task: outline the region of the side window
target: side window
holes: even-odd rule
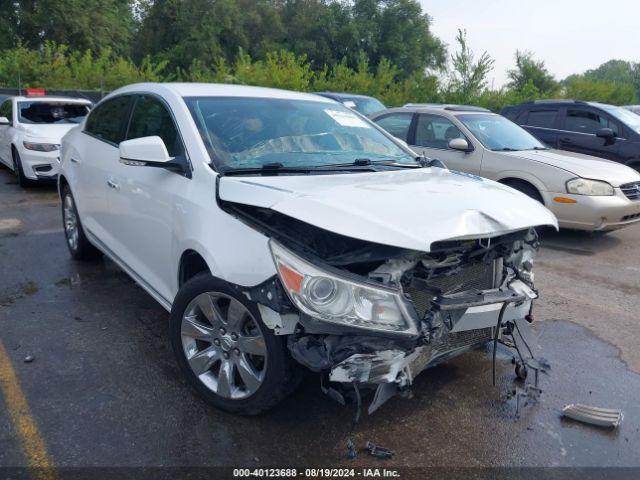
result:
[[[598,129],[605,128],[611,128],[616,136],[619,135],[617,124],[598,112],[589,110],[571,109],[567,109],[567,116],[565,122],[565,129],[569,131],[591,134],[595,134]]]
[[[529,111],[528,117],[526,121],[527,126],[539,127],[548,128],[553,128],[558,114],[558,109],[547,109],[545,110],[533,110]]]
[[[13,102],[12,99],[8,99],[1,105],[0,106],[0,116],[5,117],[9,120],[10,123],[13,123],[12,112],[12,106]]]
[[[415,144],[419,146],[442,149],[448,149],[449,142],[456,138],[465,138],[458,128],[452,122],[445,118],[437,115],[424,114],[420,114],[416,125]]]
[[[413,114],[409,112],[405,113],[395,113],[389,114],[375,120],[376,123],[392,135],[406,142],[408,138],[409,129],[412,121]]]
[[[131,96],[121,96],[107,101],[99,105],[90,113],[85,126],[85,131],[94,136],[117,145],[123,140],[129,116]]]
[[[145,95],[138,97],[135,104],[127,136],[127,139],[132,139],[150,136],[159,136],[164,142],[167,148],[169,155],[173,157],[184,155],[184,147],[179,134],[172,117],[166,106],[159,100],[150,96]]]

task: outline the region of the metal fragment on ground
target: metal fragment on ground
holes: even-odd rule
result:
[[[366,448],[370,455],[379,458],[386,459],[390,459],[394,457],[394,452],[390,450],[380,446],[374,444],[368,441],[366,445]]]
[[[581,422],[597,426],[614,428],[619,426],[624,416],[620,410],[602,408],[578,404],[569,404],[564,407],[562,411],[563,416]]]

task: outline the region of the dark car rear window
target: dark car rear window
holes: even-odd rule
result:
[[[36,102],[18,102],[19,118],[19,122],[27,124],[76,124],[81,122],[88,113],[90,108],[87,104],[68,103],[56,102],[45,102],[40,101]]]
[[[558,113],[558,109],[546,109],[544,110],[535,110],[529,111],[528,115],[526,119],[526,125],[535,127],[552,128],[555,124]]]

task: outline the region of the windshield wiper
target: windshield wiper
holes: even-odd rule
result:
[[[265,175],[276,175],[280,173],[308,173],[315,169],[312,167],[286,167],[281,163],[278,162],[274,163],[268,163],[258,167],[232,168],[227,168],[222,171],[223,175],[249,174],[253,174],[257,173]]]
[[[330,164],[319,166],[317,168],[339,168],[362,167],[372,167],[377,165],[390,166],[400,167],[407,168],[415,168],[420,166],[417,162],[415,165],[411,164],[407,164],[399,163],[392,159],[376,160],[372,160],[368,158],[358,158],[354,162],[346,163]]]

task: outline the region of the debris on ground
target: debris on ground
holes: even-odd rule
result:
[[[602,427],[607,427],[614,428],[619,426],[623,419],[623,413],[619,410],[602,408],[579,404],[568,404],[562,410],[563,416],[580,422]]]
[[[380,446],[374,444],[368,441],[366,444],[366,448],[370,455],[379,458],[386,459],[390,459],[394,457],[394,452],[390,450]]]
[[[347,458],[351,460],[355,459],[357,455],[357,450],[356,452],[355,446],[352,440],[348,439],[347,443],[347,447],[348,451],[347,454]]]
[[[29,363],[33,362],[35,358],[31,355],[27,355],[24,359],[24,363]]]

